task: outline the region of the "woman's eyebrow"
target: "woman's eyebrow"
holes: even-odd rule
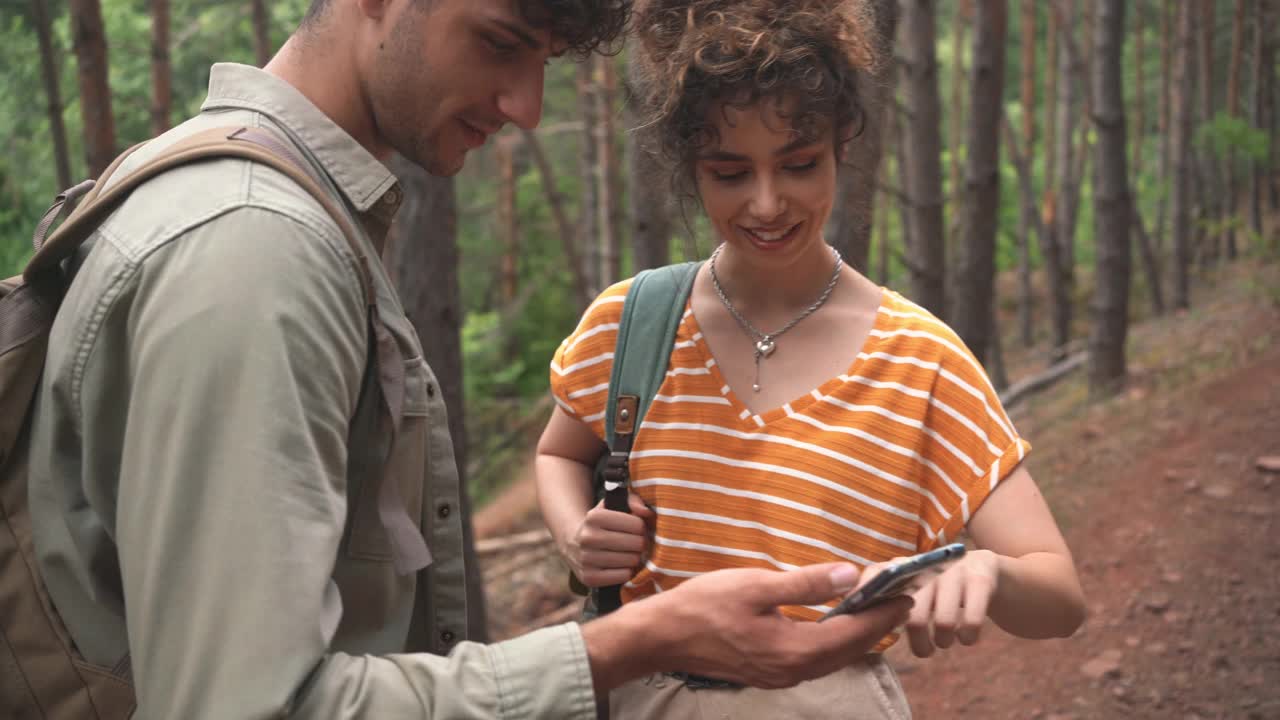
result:
[[[722,150],[715,150],[698,155],[698,159],[710,161],[745,162],[751,160],[747,156]],[[776,156],[784,155],[813,144],[813,140],[801,137],[793,140],[786,145],[772,152]]]

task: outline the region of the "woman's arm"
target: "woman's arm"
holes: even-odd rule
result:
[[[540,439],[535,460],[535,468],[539,505],[544,519],[558,548],[580,580],[591,587],[621,584],[631,578],[640,563],[646,540],[646,521],[654,515],[635,495],[630,495],[631,515],[606,510],[601,503],[593,506],[592,473],[594,464],[606,448],[589,427],[557,407]]]
[[[920,657],[930,656],[936,647],[947,648],[957,639],[967,646],[975,643],[988,616],[1005,631],[1021,637],[1038,639],[1071,636],[1085,619],[1085,603],[1071,554],[1043,498],[1027,470],[1020,466],[986,498],[966,527],[977,548],[932,581],[913,594],[916,602],[906,627],[912,652]]]
[[[1046,502],[1025,467],[1020,467],[993,491],[970,520],[967,531],[977,546],[996,554],[998,572],[995,591],[991,597],[989,615],[1002,629],[1019,636],[1031,638],[1066,637],[1075,632],[1085,619],[1085,601],[1071,554]]]

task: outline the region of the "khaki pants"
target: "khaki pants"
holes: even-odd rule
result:
[[[910,709],[895,672],[877,653],[830,675],[785,689],[767,690],[752,688],[730,689],[691,689],[669,675],[657,674],[631,681],[610,693],[610,720],[635,720],[657,718],[664,720],[737,720],[743,718],[780,719],[911,720]]]

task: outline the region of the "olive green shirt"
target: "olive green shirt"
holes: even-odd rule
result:
[[[94,234],[51,333],[45,374],[32,428],[31,507],[40,568],[75,641],[89,663],[134,677],[140,718],[594,718],[591,676],[580,630],[570,623],[490,646],[467,642],[467,604],[457,477],[441,392],[381,263],[372,263],[380,314],[405,359],[404,422],[394,445],[377,411],[365,306],[353,255],[337,224],[307,193],[273,168],[228,158],[184,166],[145,184]],[[217,64],[201,114],[131,155],[118,173],[126,173],[177,139],[214,126],[255,126],[280,132],[328,183],[363,229],[366,256],[375,258],[401,196],[389,170],[287,83],[254,67]],[[384,466],[389,468],[435,560],[421,573],[396,574],[376,503]]]

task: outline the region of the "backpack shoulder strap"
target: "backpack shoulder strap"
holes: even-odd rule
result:
[[[629,456],[635,435],[666,374],[675,337],[700,263],[688,262],[644,271],[635,277],[625,299],[616,342],[605,417],[605,423],[609,452],[603,463],[602,476],[605,508],[619,512],[629,512]],[[620,586],[599,587],[594,594],[594,611],[605,615],[621,606]]]
[[[631,421],[624,424],[638,427],[665,377],[674,340],[700,262],[687,262],[643,271],[635,277],[625,299],[616,342],[605,419],[606,441],[613,448],[618,425],[619,397],[636,397],[636,407],[630,410]]]

